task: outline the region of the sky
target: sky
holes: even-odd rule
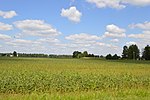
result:
[[[128,46],[134,44],[138,45],[138,46],[141,51],[146,45],[150,45],[150,0],[0,0],[0,52],[6,53],[5,52],[9,53],[15,51],[22,53],[34,53],[57,54],[66,54],[71,55],[75,51],[87,51],[91,53],[99,55],[116,54],[121,55],[123,46],[127,45]]]

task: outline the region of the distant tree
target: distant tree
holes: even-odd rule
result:
[[[119,59],[121,57],[116,54],[112,56],[112,59],[115,60]]]
[[[150,46],[148,44],[144,49],[142,57],[143,58],[146,60],[150,60]]]
[[[125,46],[123,48],[122,58],[125,59],[129,58],[128,57],[128,48],[129,47]]]
[[[80,52],[77,56],[77,58],[81,58],[84,57],[82,53]]]
[[[82,53],[78,51],[74,51],[73,54],[73,58],[77,58],[80,57],[78,56],[82,54]]]
[[[88,57],[88,52],[86,51],[83,52],[83,57]]]
[[[15,50],[13,53],[14,58],[15,57],[17,57],[17,52]]]
[[[84,53],[78,51],[74,51],[73,54],[73,56],[71,57],[76,58],[88,57],[92,57],[99,58],[99,55],[90,54],[89,55],[87,51],[82,52]]]
[[[1,55],[2,57],[7,56],[7,54],[3,54]]]
[[[139,56],[140,52],[137,45],[130,45],[128,51],[128,58],[131,59],[137,59],[141,56]]]
[[[100,58],[104,58],[103,54],[102,56],[101,54]]]
[[[106,57],[106,59],[112,59],[112,55],[110,54],[109,53]]]
[[[95,57],[94,54],[88,54],[88,57]]]
[[[108,54],[106,57],[107,60],[117,60],[121,57],[116,54],[112,56],[111,54]]]

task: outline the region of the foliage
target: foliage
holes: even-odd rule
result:
[[[116,54],[112,56],[113,55],[109,54],[106,56],[106,59],[111,60],[117,60],[121,57]]]
[[[73,58],[79,58],[80,57],[82,53],[78,51],[74,51],[73,54]]]
[[[88,57],[94,57],[99,58],[99,55],[90,54],[89,55],[87,51],[82,52],[84,53],[78,51],[74,51],[73,54],[73,58],[77,58]]]
[[[142,57],[143,58],[146,60],[150,60],[150,46],[148,44],[144,49]]]
[[[129,47],[125,46],[123,48],[122,58],[125,59],[135,59],[136,60],[140,58],[140,50],[139,50],[137,45],[130,45]]]
[[[15,57],[17,57],[17,52],[15,50],[13,53],[14,58]]]
[[[128,48],[129,47],[125,46],[123,48],[122,58],[125,59],[129,58],[128,57]]]
[[[128,51],[128,58],[131,59],[138,59],[139,58],[139,54],[140,52],[137,46],[138,45],[130,45]]]
[[[83,52],[83,57],[88,57],[88,52],[86,51]]]

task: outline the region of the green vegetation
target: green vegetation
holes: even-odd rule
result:
[[[90,54],[89,55],[87,51],[82,52],[84,53],[78,51],[74,51],[73,54],[73,56],[71,57],[75,58],[79,58],[88,57],[92,57],[99,58],[99,55]]]
[[[148,44],[144,49],[142,56],[142,58],[146,60],[150,60],[150,46]]]
[[[46,100],[53,99],[76,99],[105,99],[109,100],[114,99],[118,99],[125,98],[131,100],[139,98],[141,100],[147,100],[150,96],[150,62],[146,61],[141,61],[121,60],[109,61],[97,59],[59,59],[37,58],[0,58],[0,99],[5,100],[9,99],[10,100],[16,100],[16,99],[20,100],[24,99],[25,100],[30,100],[38,98],[39,100],[44,99],[42,100],[48,99]]]
[[[140,50],[139,50],[137,45],[130,45],[129,47],[125,46],[123,47],[122,58],[123,59],[129,59],[142,60],[150,60],[150,46],[148,45],[143,49],[141,53],[142,55],[142,57],[140,57]]]

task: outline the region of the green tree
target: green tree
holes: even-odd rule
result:
[[[17,52],[15,50],[13,53],[14,58],[15,57],[17,57]]]
[[[83,56],[84,55],[80,52],[77,56],[77,58],[82,58]]]
[[[128,57],[128,48],[129,47],[125,46],[123,48],[122,58],[125,59],[129,58]]]
[[[81,56],[82,53],[78,51],[74,51],[73,54],[73,58],[79,58],[79,53]]]
[[[106,57],[106,59],[112,59],[112,55],[110,54],[109,53]]]
[[[88,57],[88,52],[86,51],[83,52],[83,57]]]
[[[146,60],[150,60],[150,46],[148,44],[144,49],[142,57],[143,58]]]
[[[139,54],[140,52],[137,45],[130,45],[128,51],[128,58],[131,59],[138,59],[139,58]]]
[[[121,57],[116,54],[112,56],[112,59],[115,60],[119,59]]]

